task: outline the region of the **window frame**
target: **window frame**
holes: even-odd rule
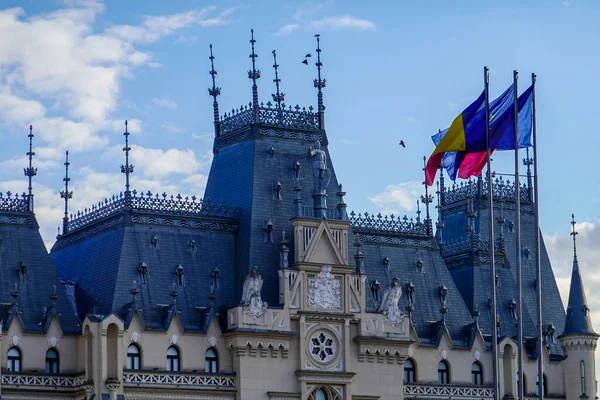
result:
[[[484,385],[483,374],[483,368],[482,364],[478,361],[475,361],[472,365],[471,373],[472,381],[471,380],[472,385],[477,386],[482,386]],[[474,367],[478,368],[476,371]]]
[[[416,383],[416,364],[414,360],[410,358],[407,358],[404,363],[404,383]],[[407,361],[411,366],[407,369]]]
[[[132,370],[141,370],[142,363],[141,362],[141,347],[134,343],[132,343],[128,346],[127,351],[127,369]],[[137,353],[129,352],[132,348],[136,349]],[[137,368],[136,365],[136,360],[137,362]]]
[[[218,365],[218,354],[217,350],[213,347],[211,347],[206,350],[205,355],[205,373],[210,374],[216,374],[219,372]],[[209,352],[212,352],[213,354],[209,356]]]
[[[450,384],[450,368],[449,363],[445,360],[441,360],[438,364],[438,384],[445,385]],[[443,369],[439,367],[443,366]]]
[[[54,347],[47,350],[45,358],[45,363],[46,373],[55,375],[60,373],[60,359],[58,351]],[[54,355],[54,357],[48,356],[50,355]]]
[[[167,371],[174,372],[180,372],[181,370],[181,361],[180,352],[177,346],[173,345],[167,349],[166,359],[167,361]],[[169,354],[170,350],[174,350],[176,354],[175,355],[171,354]]]
[[[14,346],[10,348],[9,349],[7,353],[7,370],[10,372],[22,372],[22,355],[21,351],[18,347]],[[17,356],[9,354],[13,351],[13,350],[17,352]],[[15,369],[15,362],[17,362],[18,363]],[[12,368],[10,367],[12,364]]]

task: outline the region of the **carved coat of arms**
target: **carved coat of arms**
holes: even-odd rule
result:
[[[340,308],[340,281],[335,278],[331,273],[331,266],[325,265],[321,267],[321,272],[308,280],[308,304],[313,307],[332,308]]]

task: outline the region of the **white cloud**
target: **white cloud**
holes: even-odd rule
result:
[[[285,25],[277,32],[276,33],[277,36],[281,36],[289,34],[294,31],[301,27],[299,26],[301,25],[294,23],[290,24],[287,24]]]
[[[364,19],[354,17],[350,15],[342,15],[340,16],[333,16],[313,21],[308,24],[308,28],[314,30],[324,30],[335,31],[343,29],[348,29],[364,31],[368,30],[372,31],[376,29],[376,25],[371,21]]]
[[[89,0],[68,0],[63,2],[64,7],[51,12],[28,17],[22,8],[0,10],[0,36],[11,38],[0,43],[0,116],[5,127],[19,129],[32,123],[47,146],[61,149],[66,148],[75,151],[87,151],[104,148],[108,142],[104,134],[113,128],[112,116],[118,104],[120,88],[122,79],[132,77],[135,69],[142,66],[161,67],[150,52],[135,48],[157,41],[182,29],[193,25],[207,27],[228,24],[228,18],[236,9],[231,7],[215,15],[215,6],[171,15],[145,17],[139,25],[118,25],[99,32],[95,26],[96,17],[105,10],[102,2]],[[163,106],[172,108],[175,103],[163,102]]]
[[[413,181],[387,185],[384,191],[373,196],[369,197],[369,199],[377,208],[382,214],[392,214],[396,215],[405,213],[407,211],[411,211],[416,210],[416,203],[421,193],[422,189],[421,183]]]
[[[160,126],[161,128],[167,132],[172,133],[181,133],[186,131],[185,129],[174,123],[169,121],[164,121]]]
[[[154,98],[153,97],[152,102],[155,106],[163,108],[167,108],[175,110],[178,108],[178,104],[171,99],[167,97],[162,97],[160,98]]]

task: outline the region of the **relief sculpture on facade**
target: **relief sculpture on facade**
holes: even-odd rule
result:
[[[331,266],[327,265],[323,265],[320,272],[316,275],[308,280],[308,303],[311,307],[334,308],[340,308],[340,281],[335,278],[331,273]]]
[[[391,282],[386,288],[384,292],[381,304],[378,309],[378,312],[382,312],[386,316],[386,320],[390,325],[394,327],[400,323],[403,320],[404,316],[403,312],[399,309],[398,303],[402,295],[402,288],[400,287],[398,278],[394,277]]]

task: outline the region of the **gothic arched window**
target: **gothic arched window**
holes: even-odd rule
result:
[[[450,375],[449,367],[448,363],[444,360],[442,360],[438,365],[438,383],[441,384],[449,384],[450,382]]]
[[[407,383],[415,383],[416,381],[416,372],[415,363],[411,360],[413,359],[406,359],[406,360],[404,364],[404,382]]]
[[[309,400],[341,400],[341,398],[338,393],[328,387],[324,386],[313,391],[310,395],[308,399]]]
[[[8,356],[7,370],[11,372],[21,372],[21,353],[19,349],[15,347],[11,347],[8,351],[7,357]]]
[[[581,385],[581,389],[582,395],[585,395],[586,393],[586,389],[585,367],[585,363],[582,359],[580,362],[580,373]]]
[[[139,347],[135,344],[130,344],[127,350],[127,369],[133,370],[137,370],[141,369],[141,352]]]
[[[205,372],[208,373],[218,373],[218,358],[216,350],[214,348],[210,348],[206,351],[205,356]]]
[[[46,354],[46,373],[53,374],[58,374],[59,372],[59,356],[57,351],[53,349],[49,349]]]
[[[170,371],[180,371],[180,359],[178,347],[172,346],[168,348],[167,353],[167,370]]]
[[[483,374],[482,365],[478,362],[474,362],[472,365],[472,369],[471,373],[472,377],[472,384],[475,385],[479,386],[483,385]]]

